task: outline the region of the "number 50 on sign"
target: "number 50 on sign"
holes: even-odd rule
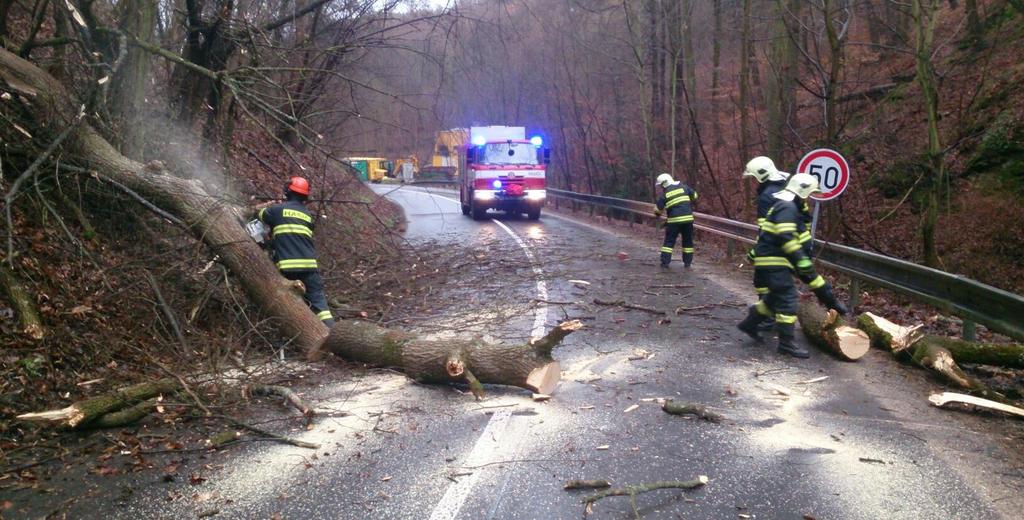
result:
[[[797,169],[797,173],[807,173],[814,176],[818,179],[821,193],[812,195],[813,199],[821,201],[831,200],[839,196],[846,188],[849,182],[850,170],[848,163],[837,151],[829,149],[816,149],[806,154],[800,161]]]

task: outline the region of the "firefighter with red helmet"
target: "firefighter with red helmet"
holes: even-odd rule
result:
[[[260,209],[256,217],[270,229],[273,259],[282,275],[287,279],[301,281],[305,287],[304,299],[320,320],[329,327],[334,324],[334,320],[326,300],[323,282],[319,272],[313,240],[315,218],[304,205],[311,191],[308,182],[304,177],[292,176],[284,189],[285,202]]]

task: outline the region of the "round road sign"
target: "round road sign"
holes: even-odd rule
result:
[[[846,160],[836,151],[829,149],[816,149],[806,154],[800,161],[797,169],[797,173],[807,173],[814,176],[818,179],[821,193],[810,196],[815,200],[824,201],[836,198],[843,192],[849,183],[850,169]]]

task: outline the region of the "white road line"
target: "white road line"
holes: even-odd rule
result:
[[[463,465],[464,467],[471,468],[491,462],[490,458],[501,450],[503,444],[510,440],[518,440],[512,435],[508,435],[513,439],[505,439],[505,435],[512,417],[510,409],[506,408],[495,412],[491,417],[482,433]],[[432,511],[430,520],[451,520],[455,519],[482,471],[476,467],[470,475],[450,485],[442,498]]]
[[[502,434],[509,430],[508,435],[510,441],[515,443],[521,435],[514,423],[510,426],[512,416],[510,409],[503,409],[494,413],[468,456],[464,466],[476,466],[488,462],[490,457],[499,452],[503,446]],[[474,471],[471,475],[449,486],[442,498],[432,511],[430,520],[453,520],[465,502],[481,471]],[[491,221],[507,232],[521,248],[531,264],[531,268],[536,277],[537,299],[548,300],[548,294],[543,271],[538,264],[534,255],[527,244],[507,225],[497,220]],[[545,334],[548,310],[548,306],[541,301],[536,310],[531,335],[534,339],[541,337]],[[430,193],[411,190],[406,193],[417,193],[462,205],[460,201]]]
[[[548,300],[548,294],[545,282],[543,278],[543,272],[537,262],[535,257],[526,244],[513,230],[503,223],[496,220],[491,220],[496,224],[507,232],[517,243],[523,250],[525,254],[531,263],[531,267],[537,279],[536,283],[537,297],[540,301],[537,308],[531,334],[532,338],[539,338],[544,336],[547,318],[547,305],[542,302]]]

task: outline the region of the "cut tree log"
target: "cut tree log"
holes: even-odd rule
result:
[[[841,317],[833,310],[827,310],[816,302],[809,300],[802,300],[798,309],[798,317],[803,332],[810,342],[823,349],[834,354],[840,358],[849,361],[854,361],[864,356],[870,348],[870,340],[867,334],[860,330],[846,325]]]
[[[142,383],[82,401],[62,409],[43,412],[23,414],[16,417],[21,420],[57,423],[62,427],[71,429],[91,427],[91,423],[112,412],[123,411],[123,416],[111,418],[105,424],[111,426],[129,416],[140,411],[135,405],[156,396],[173,392],[181,388],[181,383],[172,377],[152,382]],[[132,412],[126,410],[134,407],[137,409]],[[141,418],[144,414],[135,419]]]
[[[950,402],[957,402],[1016,415],[1020,417],[1024,417],[1024,409],[1018,407],[977,397],[958,393],[946,392],[939,394],[933,394],[929,397],[929,401],[937,407],[941,407]]]
[[[453,339],[424,339],[412,333],[387,329],[365,321],[345,320],[336,322],[324,343],[326,350],[345,359],[403,370],[408,376],[423,382],[466,382],[468,373],[482,384],[500,384],[520,387],[542,394],[550,394],[560,379],[560,365],[551,356],[552,350],[565,336],[583,327],[578,320],[563,322],[543,337],[522,345],[506,345],[485,343],[479,340]]]

